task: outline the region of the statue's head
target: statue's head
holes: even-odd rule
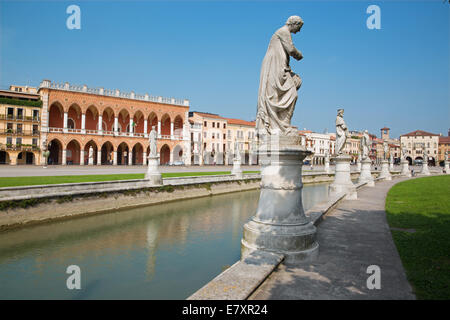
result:
[[[337,111],[338,115],[342,116],[344,113],[344,109],[338,109]]]
[[[152,130],[155,130],[156,127],[154,126],[152,126]]]
[[[286,24],[291,32],[295,34],[295,33],[299,32],[302,27],[304,23],[302,19],[298,16],[292,16],[287,19]]]

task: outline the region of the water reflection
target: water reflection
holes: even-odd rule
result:
[[[184,299],[220,273],[224,266],[233,264],[240,258],[240,244],[243,224],[255,213],[260,191],[248,191],[238,193],[176,202],[46,224],[0,234],[0,299]],[[327,198],[327,184],[305,186],[303,191],[305,209]],[[80,266],[82,290],[67,290],[66,285],[66,267],[73,264]]]

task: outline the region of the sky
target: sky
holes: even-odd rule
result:
[[[292,36],[294,44],[303,54],[301,62],[291,58],[291,68],[304,79],[291,123],[295,126],[318,132],[335,132],[336,109],[345,108],[344,118],[350,130],[367,130],[379,136],[381,127],[390,127],[392,138],[418,129],[446,135],[450,127],[449,72],[449,4],[440,0],[414,1],[147,1],[0,1],[0,87],[6,89],[11,84],[38,86],[43,79],[124,91],[190,100],[190,110],[215,113],[225,117],[255,120],[260,68],[272,34],[292,15],[299,15],[305,21],[302,31]],[[68,5],[77,4],[81,11],[81,29],[69,30],[66,25]],[[381,14],[381,29],[368,29],[366,8],[371,4],[379,5]]]

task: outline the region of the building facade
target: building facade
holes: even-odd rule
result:
[[[189,126],[188,117],[189,101],[131,93],[125,93],[118,90],[109,90],[101,88],[89,88],[85,86],[75,86],[68,83],[62,84],[53,83],[48,80],[44,80],[39,87],[38,92],[42,100],[41,137],[46,143],[50,152],[48,159],[48,164],[75,165],[89,165],[90,148],[93,152],[93,165],[146,165],[149,149],[148,135],[153,126],[158,133],[157,145],[161,164],[168,164],[177,161],[183,161],[190,162]]]
[[[406,158],[411,165],[414,161],[428,161],[429,165],[433,166],[436,164],[438,153],[439,135],[420,130],[414,131],[400,136],[400,143],[402,147],[407,149],[407,156]],[[424,151],[426,150],[428,155],[428,159],[424,159]]]
[[[441,136],[439,137],[438,154],[438,160],[440,164],[444,164],[443,163],[445,160],[445,153],[448,152],[450,158],[450,129],[449,131],[449,135],[447,136]]]
[[[10,86],[9,90],[0,90],[0,164],[9,164],[13,165],[20,164],[40,164],[40,125],[42,102],[35,88],[15,86]]]

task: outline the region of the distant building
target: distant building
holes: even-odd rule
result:
[[[441,136],[439,137],[438,148],[438,159],[439,163],[444,161],[445,159],[445,152],[447,151],[449,154],[450,157],[450,129],[449,131],[449,135],[447,136]]]
[[[438,154],[439,135],[420,130],[415,131],[411,132],[400,136],[400,143],[402,147],[406,148],[408,154],[406,158],[411,165],[415,160],[422,161],[428,161],[429,165],[435,166]],[[424,151],[426,148],[428,155],[428,159],[423,158]]]
[[[212,165],[216,164],[221,165],[231,165],[235,154],[235,142],[237,142],[242,164],[254,165],[258,163],[256,148],[256,141],[255,122],[223,117],[219,115],[210,113],[193,111],[189,115],[191,127],[195,132],[191,132],[191,150],[193,150],[194,164],[199,164]]]
[[[36,88],[14,86],[10,86],[10,90],[0,90],[0,164],[9,164],[13,165],[20,164],[40,164],[40,137],[41,125],[40,127],[42,103],[40,97],[36,92]]]

